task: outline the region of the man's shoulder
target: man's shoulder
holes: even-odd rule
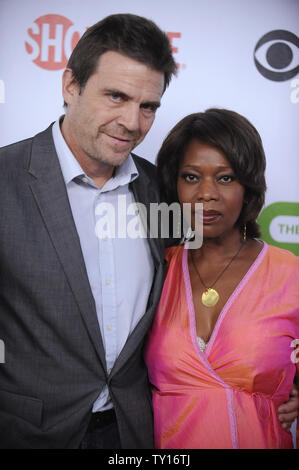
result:
[[[32,137],[27,139],[10,144],[4,147],[0,148],[0,172],[5,181],[13,185],[16,184],[21,176],[22,179],[25,168],[28,168],[28,163],[30,160],[33,138]]]
[[[26,139],[1,147],[0,148],[0,164],[12,162],[11,161],[11,159],[17,158],[21,155],[25,155],[24,154],[32,145],[33,137],[31,137]]]
[[[0,147],[0,165],[2,168],[7,167],[15,167],[21,164],[23,166],[25,162],[29,157],[31,152],[32,146],[35,140],[39,141],[44,138],[48,139],[51,134],[50,134],[52,123],[46,130],[42,131],[37,134],[33,136],[10,144],[2,147]]]

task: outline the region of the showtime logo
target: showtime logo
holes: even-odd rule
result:
[[[82,35],[74,28],[74,24],[67,18],[63,16],[54,14],[49,14],[40,17],[34,21],[33,26],[27,30],[28,36],[25,42],[26,50],[35,64],[44,69],[49,70],[59,70],[66,67],[69,56]]]
[[[31,56],[31,60],[38,66],[47,70],[57,70],[64,69],[74,48],[85,31],[79,31],[75,28],[73,23],[67,18],[63,16],[55,14],[47,14],[36,19],[31,27],[27,31],[27,38],[25,42],[25,46],[27,53]],[[175,32],[167,32],[172,48],[174,54],[178,52],[178,47],[173,44],[174,40],[181,38],[181,33]],[[181,64],[177,63],[179,68]],[[183,64],[183,68],[187,67]]]

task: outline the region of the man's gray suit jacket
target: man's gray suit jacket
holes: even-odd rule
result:
[[[155,267],[155,276],[146,312],[128,339],[111,372],[106,372],[105,355],[94,302],[75,225],[70,207],[66,189],[52,137],[51,127],[32,138],[0,149],[0,335],[5,347],[5,363],[0,363],[0,448],[77,448],[85,434],[91,414],[92,405],[106,383],[116,412],[122,448],[153,448],[153,430],[151,396],[142,351],[146,334],[151,324],[160,295],[165,271],[163,242],[156,238],[148,238]],[[159,202],[154,165],[143,159],[133,156],[140,175],[131,185],[136,201],[145,204],[148,209],[150,202]]]

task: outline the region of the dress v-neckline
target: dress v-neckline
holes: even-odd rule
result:
[[[240,281],[226,302],[221,311],[216,322],[209,340],[204,351],[200,349],[197,338],[196,325],[196,319],[189,270],[188,263],[188,243],[184,244],[182,259],[182,267],[188,308],[190,333],[193,345],[201,360],[207,365],[211,366],[207,359],[212,348],[221,325],[224,320],[229,309],[233,303],[245,286],[264,258],[268,250],[268,246],[267,243],[263,242],[263,247],[258,255],[246,273]]]

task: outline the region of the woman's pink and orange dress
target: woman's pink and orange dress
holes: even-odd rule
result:
[[[299,362],[298,346],[299,340],[299,260],[293,253],[265,244],[262,250],[223,308],[205,351],[201,352],[196,334],[195,316],[188,267],[188,249],[183,246],[168,249],[166,255],[169,265],[164,287],[145,353],[145,357],[152,386],[156,448],[177,449],[278,448],[292,448],[292,434],[283,429],[277,417],[277,407],[288,399]]]

